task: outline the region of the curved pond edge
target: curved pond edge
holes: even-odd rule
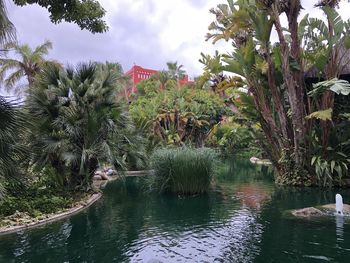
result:
[[[52,215],[47,218],[34,222],[28,223],[28,224],[13,226],[5,226],[0,228],[0,235],[3,235],[17,232],[23,230],[25,230],[45,225],[62,219],[67,218],[78,213],[92,205],[102,197],[102,193],[95,193],[90,196],[88,200],[84,201],[84,204],[80,204],[63,212],[55,214]]]
[[[89,207],[97,201],[102,197],[102,193],[95,193],[90,196],[88,200],[84,201],[84,204],[80,204],[61,213],[56,213],[51,215],[47,218],[26,224],[22,225],[0,227],[0,236],[17,232],[23,230],[31,229],[33,228],[42,226],[59,220],[64,219],[76,214]],[[139,171],[125,171],[124,176],[129,177],[151,175],[155,171],[151,170],[141,170]],[[108,182],[116,180],[123,177],[116,175],[118,176],[110,176],[108,180],[94,180],[95,186],[97,188],[103,188]]]

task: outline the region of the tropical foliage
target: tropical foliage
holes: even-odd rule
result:
[[[16,179],[19,180],[21,171],[20,168],[25,156],[26,150],[23,143],[22,133],[26,125],[26,122],[23,114],[19,108],[18,102],[14,101],[10,102],[5,99],[4,97],[0,96],[0,199],[5,194],[7,186]]]
[[[217,96],[209,91],[198,89],[194,89],[187,87],[179,88],[174,82],[168,82],[165,90],[159,89],[159,84],[153,80],[146,80],[142,84],[144,92],[137,97],[131,104],[129,110],[132,117],[139,127],[142,125],[147,127],[148,133],[154,135],[165,144],[177,145],[190,144],[198,146],[203,146],[205,140],[209,134],[212,127],[220,121],[222,116],[226,110],[223,101]]]
[[[172,79],[179,80],[183,78],[186,72],[185,71],[183,68],[183,65],[178,65],[178,62],[167,62],[167,66],[168,68],[167,72],[168,72],[170,78]]]
[[[222,156],[226,158],[244,158],[248,159],[253,156],[260,156],[260,151],[259,146],[256,141],[257,134],[260,130],[258,126],[251,127],[245,123],[240,123],[236,120],[231,120],[231,118],[224,123],[216,125],[212,130],[205,145],[212,147],[217,147],[220,151]]]
[[[11,21],[9,20],[5,4],[6,3],[2,0],[0,2],[0,41],[1,51],[3,51],[3,45],[8,42],[11,41],[15,40],[15,28]]]
[[[8,51],[10,50],[14,52],[17,59],[5,57],[6,58],[0,58],[0,81],[5,84],[5,88],[9,91],[14,88],[17,92],[23,90],[23,86],[28,87],[26,86],[32,87],[36,76],[42,69],[46,64],[54,64],[59,65],[59,63],[54,61],[46,60],[44,57],[52,47],[52,43],[50,41],[46,41],[34,49],[31,49],[28,44],[20,45],[15,42],[10,42],[4,45],[4,48]],[[21,85],[17,86],[15,85],[20,83],[23,77],[25,77],[27,81],[27,85]]]
[[[324,159],[328,158],[325,153],[331,141],[330,135],[332,127],[329,117],[333,114],[330,109],[334,109],[334,92],[326,90],[319,96],[310,96],[306,95],[314,88],[309,81],[330,80],[339,77],[347,64],[348,54],[348,34],[349,22],[342,20],[335,8],[338,1],[321,1],[318,6],[324,12],[327,22],[306,16],[299,22],[298,18],[301,10],[301,4],[300,0],[278,1],[266,1],[258,0],[247,1],[239,0],[221,4],[211,10],[217,19],[209,27],[208,39],[212,39],[214,43],[220,40],[232,41],[234,49],[231,53],[222,55],[217,53],[214,57],[202,55],[202,62],[205,63],[207,72],[214,74],[221,71],[226,71],[234,73],[242,79],[238,82],[233,82],[230,86],[236,88],[243,87],[248,90],[248,94],[252,99],[256,115],[264,135],[261,144],[276,168],[279,175],[277,181],[281,183],[304,185],[322,183],[316,178],[315,171],[310,164],[314,152],[313,143],[315,131],[319,124],[322,128],[318,137],[324,153],[320,153]],[[277,41],[273,43],[272,32],[273,28],[277,34]],[[316,121],[317,114],[309,115],[316,111],[323,116]],[[285,15],[288,23],[283,24],[281,17]]]
[[[89,187],[94,173],[100,164],[105,162],[120,168],[125,168],[125,159],[124,152],[128,148],[125,146],[136,148],[133,144],[132,139],[127,137],[128,131],[133,128],[124,109],[123,103],[118,100],[117,95],[121,88],[118,81],[118,74],[108,69],[108,65],[90,63],[78,65],[75,69],[68,69],[64,71],[52,65],[46,67],[40,75],[28,99],[28,110],[35,123],[32,133],[32,148],[34,152],[33,163],[40,167],[48,166],[54,168],[56,174],[60,176],[61,184],[71,187],[81,186],[85,188]]]

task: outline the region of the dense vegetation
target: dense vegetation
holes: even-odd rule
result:
[[[75,188],[76,186],[89,187],[94,173],[100,163],[108,163],[118,167],[124,168],[126,164],[123,159],[122,150],[127,143],[132,148],[132,126],[125,111],[123,102],[117,99],[117,95],[121,88],[118,81],[121,77],[121,72],[110,70],[108,65],[90,63],[78,65],[75,69],[68,69],[64,71],[54,66],[49,66],[38,76],[35,88],[30,93],[27,103],[28,112],[32,117],[34,123],[31,136],[31,147],[34,151],[32,162],[40,167],[52,167],[60,177],[60,184]]]
[[[6,186],[11,185],[15,182],[21,179],[21,172],[18,168],[20,163],[24,160],[26,151],[26,147],[22,144],[21,132],[23,132],[23,127],[26,123],[24,116],[20,110],[16,102],[12,101],[8,101],[4,98],[0,97],[0,169],[0,198],[6,194]]]
[[[207,148],[194,149],[188,148],[175,148],[173,149],[160,149],[155,152],[152,158],[152,166],[154,169],[155,176],[149,180],[151,183],[151,188],[161,192],[166,192],[184,195],[191,194],[198,194],[207,192],[216,169],[216,165],[218,157],[214,150]]]
[[[206,142],[206,146],[218,149],[220,153],[223,158],[241,158],[248,159],[253,156],[262,156],[261,150],[257,141],[256,140],[258,130],[259,132],[259,127],[248,127],[246,123],[242,124],[236,120],[230,118],[227,122],[215,126],[210,133]]]
[[[179,88],[175,82],[169,81],[165,84],[165,89],[161,90],[159,81],[149,80],[140,84],[138,88],[141,93],[130,105],[130,113],[136,123],[165,144],[181,145],[188,144],[192,144],[199,147],[203,145],[212,127],[220,121],[222,116],[225,112],[225,106],[222,99],[207,90],[196,89],[186,86]]]
[[[301,2],[297,0],[285,1],[246,1],[242,0],[219,5],[210,11],[216,16],[216,20],[209,27],[208,39],[212,39],[214,43],[222,39],[231,42],[234,48],[230,54],[216,53],[214,57],[202,54],[202,61],[206,66],[207,76],[216,76],[223,71],[235,73],[236,77],[226,78],[224,87],[244,88],[252,100],[253,104],[246,104],[254,107],[255,111],[248,111],[247,119],[257,119],[264,136],[260,138],[261,145],[278,172],[277,181],[282,184],[305,185],[323,185],[342,184],[342,179],[348,175],[349,155],[349,133],[345,135],[349,123],[345,96],[349,94],[349,82],[338,79],[346,74],[349,57],[349,36],[350,22],[342,20],[336,10],[339,1],[321,1],[315,6],[323,11],[326,21],[306,16],[300,20]],[[277,41],[273,42],[272,31],[277,32]],[[283,24],[281,17],[285,15],[288,23]]]

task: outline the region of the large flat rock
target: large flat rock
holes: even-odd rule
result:
[[[314,207],[308,207],[306,208],[291,210],[291,214],[297,217],[303,218],[307,218],[315,216],[322,216],[325,214],[322,211]]]
[[[308,207],[299,209],[289,210],[286,211],[286,215],[291,215],[298,218],[309,218],[316,217],[333,216],[336,212],[336,208],[335,204],[325,204],[327,205],[323,205],[314,207]],[[343,212],[345,216],[350,215],[350,205],[344,203],[343,208]]]
[[[330,211],[335,213],[336,211],[336,205],[334,204],[325,204],[327,205],[318,206],[317,208],[322,209],[326,209],[324,210]],[[346,204],[343,204],[343,213],[346,214],[350,214],[350,205]]]

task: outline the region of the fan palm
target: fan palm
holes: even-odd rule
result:
[[[0,0],[0,41],[1,49],[3,49],[3,46],[6,42],[15,40],[15,28],[14,26],[8,18],[5,4],[3,0]]]
[[[2,183],[3,180],[10,180],[16,177],[19,172],[18,165],[25,152],[24,149],[23,144],[20,143],[20,130],[25,126],[24,124],[25,122],[23,117],[15,102],[11,102],[7,101],[4,97],[0,96],[0,197],[2,197],[5,189]]]
[[[109,163],[117,167],[125,167],[125,158],[126,144],[131,144],[132,140],[128,136],[131,129],[129,119],[125,113],[123,105],[117,99],[117,95],[121,88],[118,75],[113,71],[109,70],[108,65],[87,64],[81,64],[74,69],[63,71],[53,65],[46,67],[38,77],[35,87],[30,92],[28,103],[29,110],[37,124],[33,136],[34,162],[40,166],[52,166],[58,174],[62,174],[62,184],[73,187],[80,186],[85,188],[89,187],[93,175],[99,163]]]
[[[51,63],[58,64],[57,62],[45,60],[44,56],[48,54],[48,50],[52,48],[52,44],[50,41],[46,41],[34,49],[32,49],[28,44],[20,45],[14,42],[11,42],[4,45],[5,50],[13,50],[18,57],[18,59],[14,58],[0,58],[0,81],[4,82],[5,88],[8,90],[12,89],[24,77],[26,77],[29,87],[32,87],[34,83],[35,77],[41,70],[45,64]]]

